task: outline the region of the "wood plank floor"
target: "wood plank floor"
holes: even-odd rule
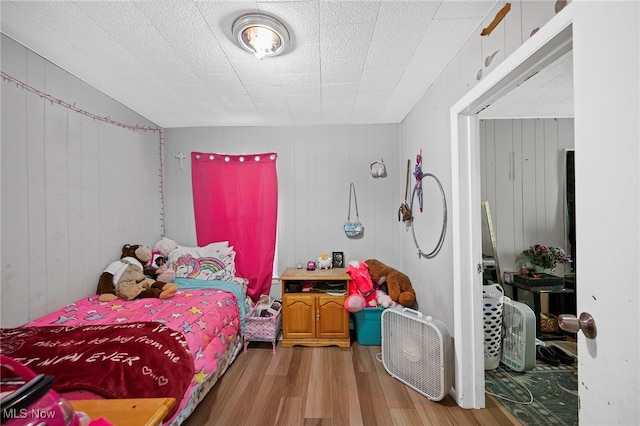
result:
[[[359,346],[356,341],[348,350],[336,347],[313,348],[303,347],[283,348],[278,345],[276,355],[272,355],[271,344],[256,342],[250,344],[247,353],[241,353],[223,376],[184,424],[188,426],[215,425],[417,425],[520,425],[519,421],[501,404],[488,395],[485,410],[462,410],[449,395],[440,402],[431,401],[388,374],[380,360],[380,346]]]

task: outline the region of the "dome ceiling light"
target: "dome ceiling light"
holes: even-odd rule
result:
[[[289,44],[290,39],[288,30],[282,23],[271,17],[257,13],[255,14],[248,14],[240,16],[233,24],[232,29],[233,35],[238,45],[249,52],[255,54],[260,60],[264,57],[272,57],[283,53]]]

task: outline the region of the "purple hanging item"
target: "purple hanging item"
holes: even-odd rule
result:
[[[424,175],[421,168],[422,160],[422,149],[416,157],[416,163],[415,170],[413,174],[416,180],[416,193],[418,197],[419,206],[420,212],[423,212],[423,198],[422,183],[422,179]]]

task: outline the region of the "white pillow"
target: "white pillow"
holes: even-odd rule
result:
[[[228,247],[228,242],[218,242],[202,247],[186,247],[182,246],[172,252],[169,258],[169,265],[175,272],[175,276],[179,278],[191,278],[203,280],[232,280],[235,276],[235,252],[232,247]]]

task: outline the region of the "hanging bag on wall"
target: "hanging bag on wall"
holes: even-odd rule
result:
[[[356,238],[361,237],[364,231],[364,227],[359,221],[359,215],[355,187],[353,183],[350,184],[349,205],[349,210],[347,222],[344,225],[344,230],[347,237],[352,238]],[[355,204],[356,216],[356,221],[352,221],[350,216],[351,212],[351,196],[352,192]]]
[[[407,171],[405,191],[405,200],[401,205],[398,212],[398,220],[405,222],[412,219],[412,216],[410,208],[408,204],[408,199],[407,201],[408,195],[409,180],[410,172],[410,159],[407,162]]]

